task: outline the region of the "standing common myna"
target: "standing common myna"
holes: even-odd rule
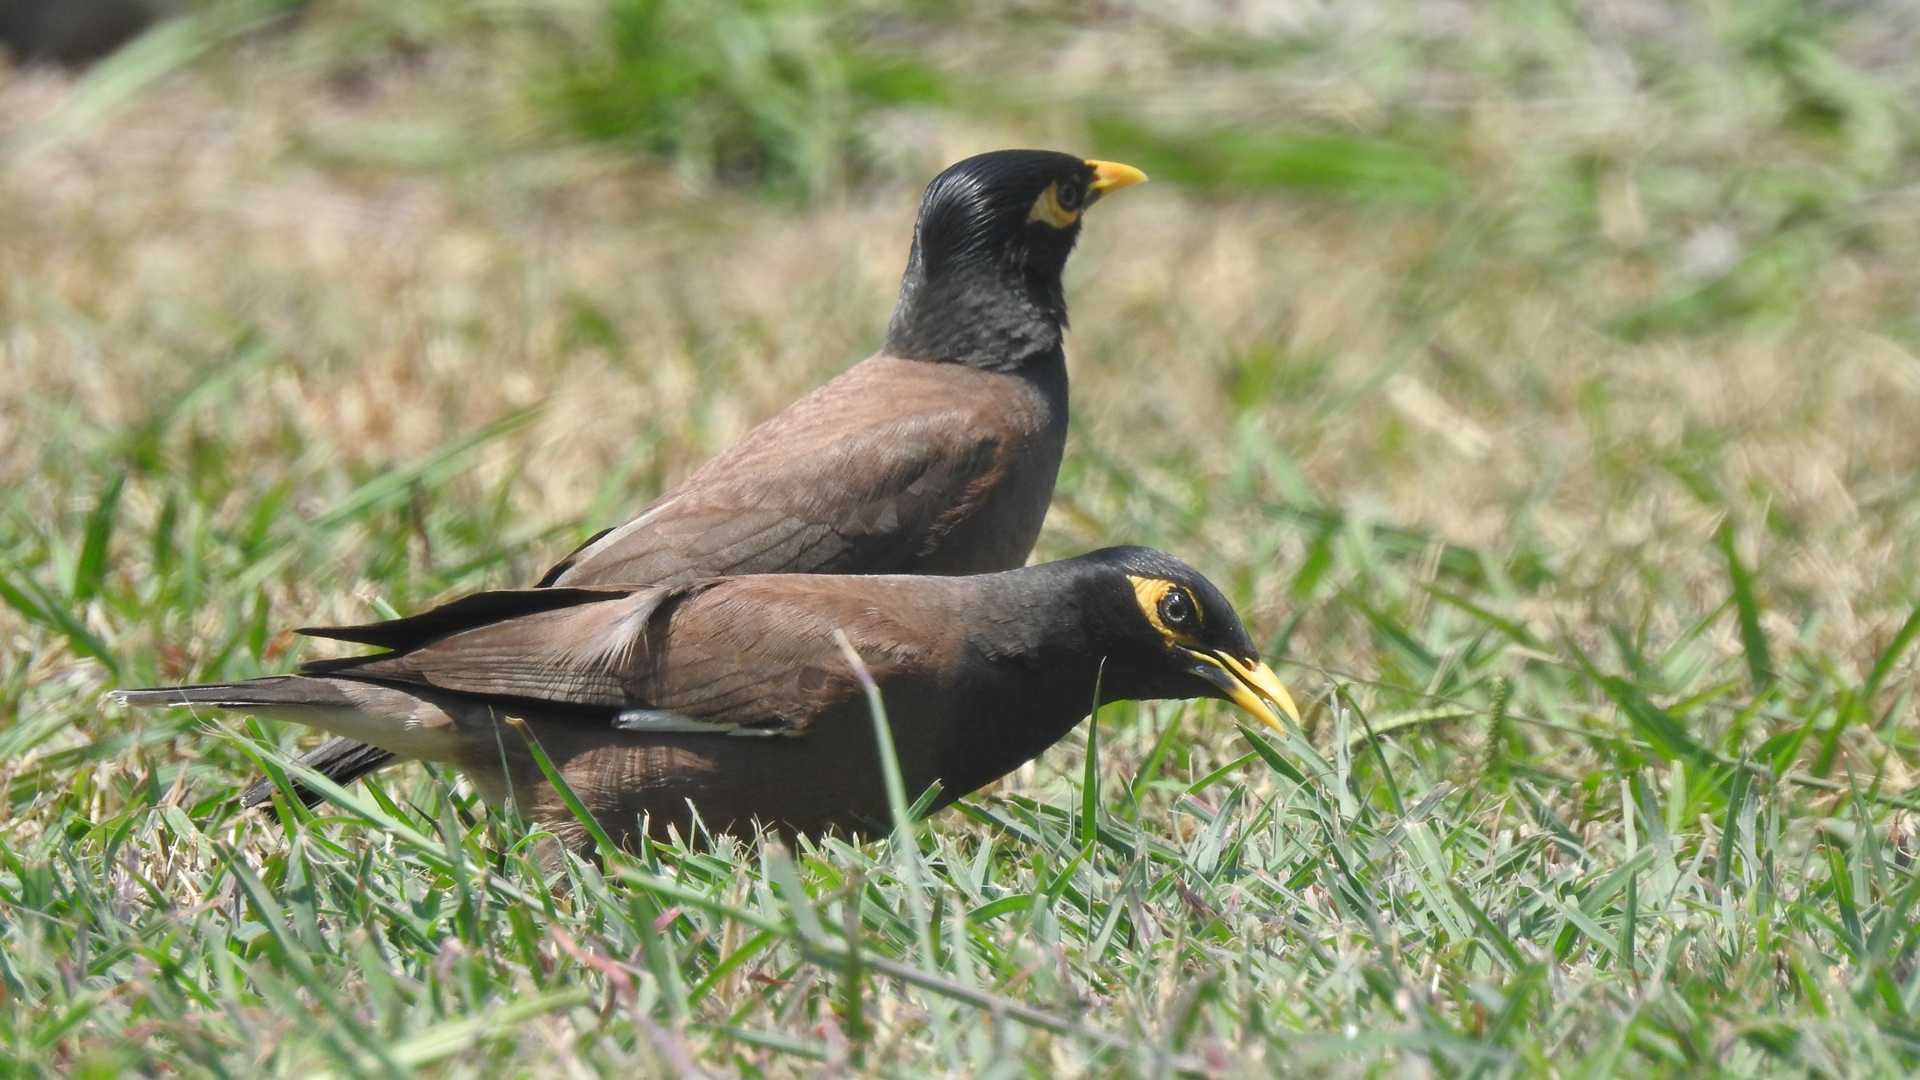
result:
[[[661,585],[723,575],[793,573],[958,575],[1010,569],[1024,565],[1042,525],[1061,459],[1067,422],[1067,378],[1061,337],[1068,320],[1060,275],[1079,233],[1082,212],[1105,194],[1146,179],[1133,167],[1048,151],[1005,150],[965,159],[935,177],[923,197],[899,299],[883,349],[757,426],[620,527],[600,533],[546,573],[540,586]],[[393,760],[377,747],[335,738],[306,756],[306,763],[344,784]],[[247,806],[270,800],[273,788],[262,780],[242,795]],[[329,636],[376,644],[341,630]]]
[[[1022,566],[1040,530],[1065,443],[1067,385],[1061,336],[1068,320],[1060,275],[1078,236],[1082,211],[1106,193],[1146,179],[1132,167],[1047,151],[1011,150],[978,155],[951,166],[928,185],[899,297],[883,349],[748,432],[624,525],[595,537],[547,573],[542,585],[661,584],[707,576],[761,573],[978,573]]]
[[[453,763],[495,804],[510,797],[524,814],[579,847],[586,836],[506,719],[519,718],[602,826],[623,846],[634,845],[644,815],[656,836],[691,825],[690,807],[712,831],[744,834],[754,820],[788,833],[885,830],[888,807],[867,699],[834,633],[842,630],[880,688],[909,798],[939,783],[935,809],[1011,771],[1062,738],[1100,700],[1221,697],[1277,728],[1276,708],[1297,719],[1294,704],[1222,594],[1188,565],[1153,549],[1130,546],[1011,571],[966,577],[759,575],[644,588],[565,588],[477,594],[411,618],[355,629],[355,637],[393,650],[376,656],[308,662],[299,674],[220,684],[113,692],[126,705],[240,708],[365,740],[400,756]]]

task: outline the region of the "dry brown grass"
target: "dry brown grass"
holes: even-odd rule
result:
[[[730,199],[689,205],[665,176],[574,155],[560,167],[497,165],[446,178],[335,165],[300,152],[327,131],[406,111],[405,102],[446,92],[438,72],[395,75],[350,95],[287,88],[277,66],[241,64],[217,83],[176,81],[109,125],[6,174],[7,367],[5,477],[24,484],[38,471],[44,403],[72,404],[87,422],[109,430],[136,415],[148,380],[226,353],[234,324],[262,333],[277,359],[246,387],[246,452],[290,428],[342,467],[412,459],[507,411],[550,396],[543,420],[490,454],[531,463],[518,510],[532,522],[573,524],[643,432],[660,439],[630,504],[871,347],[883,325],[909,233],[914,191],[897,186],[866,202],[801,213]],[[1672,484],[1646,491],[1631,468],[1689,448],[1688,432],[1712,432],[1732,491],[1762,488],[1809,528],[1850,524],[1915,462],[1920,362],[1872,324],[1911,285],[1905,259],[1844,260],[1822,275],[1807,311],[1781,329],[1630,346],[1596,332],[1592,317],[1616,305],[1570,303],[1556,283],[1474,266],[1478,295],[1413,336],[1393,294],[1447,239],[1429,223],[1306,199],[1199,200],[1151,187],[1101,210],[1075,263],[1073,354],[1082,438],[1127,452],[1215,462],[1233,360],[1267,349],[1312,367],[1300,391],[1273,396],[1247,418],[1277,435],[1316,489],[1470,544],[1497,544],[1516,503],[1530,501],[1555,548],[1570,554],[1644,543],[1654,522],[1688,523],[1677,543],[1696,544],[1715,516]],[[59,102],[64,76],[13,73],[0,112],[16,132]],[[580,340],[567,320],[583,305],[606,319],[621,347]],[[1849,556],[1862,593],[1890,583]],[[1011,137],[975,134],[950,155]]]
[[[1289,626],[1290,679],[1319,694],[1343,679],[1363,708],[1415,709],[1428,689],[1483,705],[1489,675],[1518,679],[1515,708],[1597,731],[1593,744],[1535,730],[1516,737],[1545,776],[1563,772],[1566,815],[1597,845],[1620,826],[1608,733],[1625,731],[1613,704],[1579,679],[1576,649],[1666,704],[1710,692],[1727,698],[1685,722],[1722,733],[1745,698],[1742,640],[1716,531],[1731,521],[1776,669],[1793,684],[1765,700],[1766,723],[1709,745],[1734,754],[1798,723],[1830,722],[1835,695],[1859,686],[1920,596],[1920,359],[1914,351],[1916,196],[1900,134],[1882,166],[1857,166],[1851,232],[1799,260],[1757,303],[1636,330],[1631,320],[1713,280],[1713,260],[1794,232],[1730,216],[1689,182],[1828,152],[1784,126],[1777,87],[1704,109],[1644,90],[1615,54],[1663,28],[1653,9],[1624,4],[1561,59],[1559,90],[1528,94],[1502,73],[1477,81],[1443,64],[1410,94],[1449,116],[1462,193],[1437,207],[1288,191],[1210,193],[1154,184],[1099,207],[1070,268],[1074,434],[1043,557],[1128,541],[1166,546],[1222,580],[1261,633]],[[163,578],[151,539],[171,505],[225,539],[282,489],[275,562],[252,574],[244,543],[218,548],[217,592],[148,612],[83,597],[76,616],[138,672],[169,678],[285,667],[283,627],[356,620],[451,592],[524,583],[591,530],[620,519],[757,421],[873,349],[881,336],[909,239],[918,179],[881,183],[811,208],[682,188],[668,170],[546,139],[472,44],[337,71],[270,41],[221,53],[70,139],[0,164],[0,572],[58,583],[108,475],[132,470],[106,574],[128,596]],[[1194,74],[1137,13],[1081,36],[975,46],[1046,58],[1048,79],[1181,97],[1188,111],[1336,118],[1360,132],[1390,130],[1400,104],[1370,76]],[[13,726],[55,708],[104,737],[149,729],[91,712],[108,673],[50,626],[0,605]],[[1083,116],[999,110],[986,118],[918,117],[892,148],[908,177],[992,145],[1081,138]],[[1914,749],[1912,651],[1892,665],[1873,718],[1838,739],[1838,765],[1905,791]],[[299,531],[368,480],[537,403],[539,414],[402,499],[332,531]],[[251,763],[188,738],[141,751],[140,765],[92,764],[90,821],[112,816],[112,786],[163,764],[188,793],[213,800]],[[0,69],[0,143],[30,132],[69,101],[70,76]],[[1481,727],[1456,723],[1395,758],[1472,785],[1487,749]],[[1465,596],[1527,628],[1539,644],[1473,660],[1476,628],[1427,587]],[[1100,760],[1109,784],[1128,781],[1179,709],[1120,725]],[[1191,780],[1246,752],[1230,728],[1188,724],[1178,772]],[[1275,508],[1344,514],[1326,575],[1299,589],[1316,537]],[[1064,747],[1006,789],[1055,796],[1077,775],[1079,751]],[[132,434],[199,377],[234,371],[144,444]],[[5,827],[22,844],[61,820],[35,795]],[[1498,19],[1465,8],[1432,37],[1461,49]],[[393,151],[446,135],[458,149],[418,168],[393,165]],[[1406,662],[1382,623],[1443,655],[1437,672]],[[1204,827],[1167,797],[1153,822],[1185,841]],[[55,737],[7,776],[48,782],[33,764],[92,735]],[[273,836],[223,819],[224,834],[267,860]],[[1447,544],[1484,554],[1494,574],[1449,570]],[[1413,531],[1400,548],[1377,546],[1354,521]],[[268,647],[216,654],[258,618]],[[1701,52],[1699,83],[1745,78]],[[1884,42],[1836,45],[1869,67]],[[989,830],[949,820],[949,835],[978,842]],[[1321,707],[1316,737],[1332,745],[1334,714]],[[1349,922],[1337,954],[1365,952]],[[1884,97],[1913,80],[1885,74]]]

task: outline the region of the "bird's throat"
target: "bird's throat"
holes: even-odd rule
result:
[[[886,352],[905,358],[963,364],[989,370],[1014,370],[1061,356],[1062,338],[1067,319],[1064,296],[1057,273],[1049,275],[1003,264],[979,263],[929,274],[916,251],[906,274],[886,341]]]

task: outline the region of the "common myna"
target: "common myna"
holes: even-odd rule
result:
[[[1067,382],[1061,338],[1068,319],[1060,274],[1079,234],[1082,211],[1105,194],[1146,179],[1133,167],[1046,151],[1008,150],[971,157],[941,172],[924,193],[899,300],[882,350],[760,424],[663,495],[627,524],[598,535],[548,572],[541,585],[664,584],[706,576],[765,573],[976,573],[1022,566],[1040,530],[1061,459],[1067,419]]]
[[[1039,755],[1102,700],[1210,698],[1230,699],[1270,726],[1298,712],[1224,596],[1192,567],[1153,549],[1126,546],[1011,571],[965,577],[765,575],[709,579],[674,586],[567,588],[477,594],[411,618],[336,632],[392,650],[375,656],[310,662],[294,675],[198,686],[115,691],[122,705],[237,708],[323,728],[410,757],[450,763],[465,771],[488,801],[512,800],[524,814],[580,848],[586,836],[506,719],[520,719],[615,842],[634,846],[645,818],[655,836],[691,826],[691,811],[712,831],[744,834],[754,820],[786,833],[865,832],[888,821],[888,806],[867,698],[834,632],[842,631],[880,688],[909,798],[938,783],[937,809]]]
[[[1048,151],[1006,149],[962,160],[934,178],[923,197],[899,300],[882,350],[763,422],[621,526],[599,534],[546,573],[540,586],[659,585],[723,575],[786,573],[969,575],[1023,565],[1039,533],[1060,465],[1067,421],[1067,377],[1061,343],[1067,320],[1061,272],[1078,236],[1083,210],[1108,193],[1146,179],[1133,167]],[[386,764],[392,755],[352,740],[333,739],[308,755],[305,762],[343,784]],[[273,788],[262,780],[242,796],[247,806],[268,800]]]

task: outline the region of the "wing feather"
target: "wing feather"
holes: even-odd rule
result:
[[[689,577],[769,573],[908,573],[937,548],[947,530],[979,509],[1008,476],[1027,441],[1054,422],[1037,394],[995,375],[967,368],[880,356],[862,363],[759,426],[688,477],[641,516],[577,550],[542,580],[560,586],[673,581]]]
[[[845,629],[876,674],[925,660],[913,634],[887,614],[888,608],[919,614],[927,604],[916,592],[960,587],[959,579],[762,576],[648,589],[505,620],[448,635],[406,652],[331,663],[326,674],[396,686],[422,686],[501,702],[503,706],[536,704],[626,730],[693,731],[739,733],[803,733],[814,716],[839,707],[860,693],[833,633]]]

